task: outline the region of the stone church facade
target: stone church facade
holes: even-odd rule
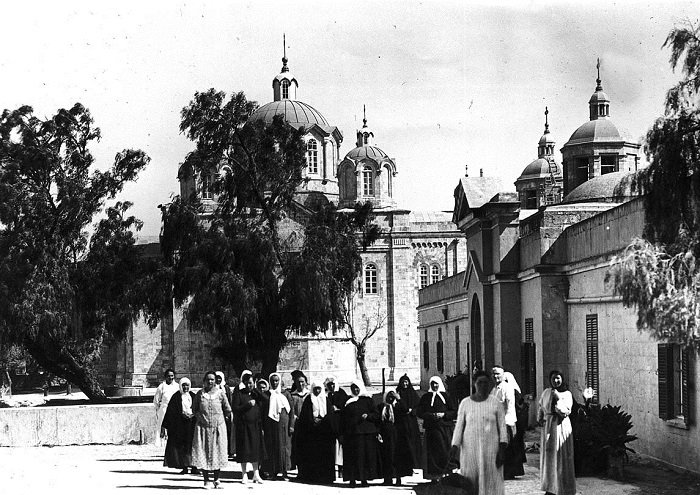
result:
[[[420,291],[418,332],[421,343],[421,383],[423,387],[432,374],[451,375],[459,371],[470,373],[475,364],[487,369],[498,363],[514,374],[531,405],[530,412],[534,420],[537,399],[546,387],[549,370],[558,369],[563,373],[576,400],[583,402],[581,390],[592,386],[600,403],[618,405],[631,415],[637,440],[631,445],[635,450],[681,468],[700,472],[700,436],[697,424],[699,399],[697,359],[676,345],[654,342],[648,335],[637,330],[635,309],[625,308],[606,277],[613,257],[621,253],[634,237],[641,237],[644,225],[643,198],[635,196],[630,182],[639,165],[639,144],[624,136],[610,119],[610,98],[604,93],[599,76],[593,96],[589,100],[589,121],[580,126],[562,148],[563,164],[529,164],[516,182],[516,192],[511,192],[495,179],[483,177],[463,177],[456,188],[453,220],[467,240],[467,269]],[[545,190],[535,184],[533,193],[523,193],[527,185],[539,180],[551,186],[561,184],[563,200],[549,202],[557,195],[537,193]],[[554,145],[546,130],[537,147]]]
[[[273,101],[258,108],[249,119],[270,122],[275,115],[282,115],[288,124],[303,129],[307,150],[306,182],[298,190],[294,204],[283,223],[283,235],[289,243],[300,242],[305,217],[318,203],[333,202],[343,208],[352,206],[358,201],[371,201],[375,208],[376,222],[382,230],[381,238],[362,254],[363,268],[357,282],[351,311],[356,332],[361,336],[368,327],[377,327],[377,333],[368,341],[366,361],[373,382],[380,382],[383,374],[387,380],[394,381],[406,372],[416,383],[420,378],[417,324],[418,290],[464,270],[466,261],[466,241],[454,224],[450,212],[418,212],[402,207],[394,194],[396,180],[400,177],[397,162],[375,144],[374,135],[365,117],[353,149],[343,155],[341,149],[343,138],[341,131],[312,106],[297,99],[298,80],[291,72],[285,55],[281,71],[272,81]],[[173,308],[154,331],[141,322],[133,325],[124,341],[107,347],[103,355],[101,373],[104,384],[129,385],[145,385],[157,383],[163,370],[171,366],[181,376],[198,377],[209,369],[221,369],[230,377],[235,371],[210,355],[216,343],[215,336],[191,330],[181,309]],[[359,375],[355,357],[355,349],[344,330],[313,337],[290,334],[288,344],[280,357],[279,368],[284,374],[298,368],[314,376],[332,374],[345,384]],[[224,169],[214,169],[199,177],[191,171],[181,168],[178,175],[182,195],[197,193],[205,205],[205,210],[212,210],[216,202],[210,188],[216,174],[226,173]],[[157,253],[159,247],[156,243],[143,247]]]

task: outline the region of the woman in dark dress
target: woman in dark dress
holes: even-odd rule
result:
[[[321,381],[312,381],[311,392],[304,400],[296,425],[298,454],[297,458],[298,468],[298,480],[306,483],[321,484],[332,484],[335,479],[335,438],[330,416],[333,406],[331,400],[325,393]]]
[[[262,469],[271,478],[279,477],[283,479],[287,479],[287,445],[290,439],[289,434],[289,415],[291,407],[287,398],[281,390],[281,376],[277,373],[272,373],[269,377],[270,390],[265,395],[263,411],[263,427],[266,456]]]
[[[224,373],[221,371],[215,371],[215,383],[218,388],[225,393],[226,397],[229,402],[229,404],[233,404],[232,390],[226,382]],[[229,439],[228,448],[228,454],[230,458],[235,452],[235,448],[232,441],[232,424],[233,418],[226,418],[226,422],[227,438]]]
[[[330,400],[333,407],[329,414],[331,418],[331,424],[335,438],[335,462],[338,472],[338,476],[342,477],[343,463],[343,451],[339,439],[341,435],[340,426],[341,411],[344,407],[348,397],[347,393],[341,388],[336,386],[336,380],[334,376],[328,376],[324,381],[325,391]]]
[[[378,417],[372,398],[366,391],[362,381],[354,380],[350,387],[352,395],[346,403],[341,413],[341,429],[343,436],[343,479],[350,482],[350,486],[355,487],[357,480],[364,486],[368,486],[368,481],[381,477],[381,466],[380,462],[377,436],[378,430],[376,424]]]
[[[188,378],[184,377],[179,381],[180,393],[173,394],[169,403],[161,427],[164,434],[167,430],[167,441],[163,466],[182,469],[181,474],[187,474],[190,467],[194,475],[199,471],[192,465],[191,452],[195,421],[192,405],[196,395],[190,391],[191,383]]]
[[[425,447],[427,451],[427,465],[424,471],[424,479],[438,480],[445,472],[448,463],[455,418],[457,413],[440,377],[434,376],[429,379],[429,390],[420,399],[417,414],[424,421],[425,439]]]
[[[412,467],[400,462],[397,440],[398,434],[396,424],[396,411],[397,395],[395,391],[390,391],[385,394],[384,402],[377,407],[379,419],[381,465],[384,479],[384,485],[392,485],[395,477],[397,486],[401,485],[401,476],[412,476]]]
[[[234,395],[234,403],[232,408],[236,418],[234,422],[236,429],[236,452],[237,460],[242,466],[242,480],[244,484],[248,483],[247,472],[253,470],[253,483],[263,483],[259,471],[259,464],[264,455],[264,450],[262,432],[262,418],[260,397],[255,387],[252,373],[246,369],[242,375],[238,393]]]
[[[398,476],[411,476],[414,469],[420,468],[422,450],[417,415],[417,410],[419,402],[419,397],[412,384],[409,377],[405,374],[400,379],[396,390],[397,398],[394,410],[396,422],[397,439],[395,460],[397,472],[405,473]]]

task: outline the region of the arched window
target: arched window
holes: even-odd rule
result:
[[[289,97],[289,89],[290,83],[287,79],[283,79],[281,84],[282,98],[284,99],[288,99]]]
[[[374,172],[372,166],[365,166],[362,173],[363,181],[363,196],[374,196],[375,193],[374,188]]]
[[[378,294],[377,277],[377,268],[375,264],[371,263],[365,266],[364,280],[365,284],[365,294]]]
[[[439,266],[435,265],[431,265],[431,278],[430,283],[433,284],[439,282],[440,270]]]
[[[318,174],[318,147],[316,139],[310,139],[307,144],[307,164],[309,168],[309,173]]]
[[[201,185],[201,198],[207,200],[213,199],[213,174],[209,173],[202,176]]]
[[[420,290],[428,285],[428,266],[423,264],[421,265],[420,266],[420,275],[419,280],[420,282],[419,284]]]

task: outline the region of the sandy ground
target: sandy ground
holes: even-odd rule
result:
[[[101,495],[118,493],[132,495],[144,493],[155,494],[171,490],[202,490],[202,480],[199,476],[177,474],[178,470],[162,467],[162,450],[152,445],[92,445],[92,446],[0,448],[0,464],[2,471],[1,494],[94,494]],[[700,478],[677,474],[655,465],[638,461],[627,467],[628,480],[624,482],[595,478],[581,478],[577,480],[579,493],[595,495],[617,495],[621,494],[654,495],[700,494]],[[347,483],[338,482],[332,486],[313,486],[293,482],[275,481],[246,488],[240,482],[240,472],[237,464],[231,463],[228,470],[223,472],[223,490],[214,493],[230,491],[249,494],[320,495],[342,493],[349,488]],[[507,495],[543,494],[539,489],[537,454],[528,454],[528,463],[525,476],[518,480],[505,482]],[[411,478],[404,478],[406,487],[383,487],[376,481],[368,488],[354,489],[373,495],[409,495],[415,493],[415,486],[424,482],[419,472]]]

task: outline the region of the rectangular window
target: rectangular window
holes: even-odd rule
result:
[[[461,368],[460,344],[460,335],[459,326],[455,326],[455,373],[460,372]]]
[[[525,209],[538,209],[538,198],[537,189],[525,190]]]
[[[438,341],[436,347],[437,369],[440,373],[444,372],[444,363],[443,348],[442,333],[442,329],[438,327]]]
[[[420,289],[421,289],[425,288],[428,284],[428,266],[426,265],[421,265],[420,268],[420,277],[419,281],[420,285]]]
[[[424,331],[423,353],[424,361],[424,368],[427,370],[431,369],[430,368],[430,353],[428,337],[428,332],[426,328]]]
[[[601,155],[600,159],[601,161],[601,175],[604,175],[610,173],[616,172],[617,166],[617,155]]]
[[[687,348],[682,348],[678,344],[658,344],[658,373],[659,407],[659,417],[665,420],[680,419],[688,426],[691,420],[690,397],[690,388],[689,379],[691,375],[690,370],[690,354]]]
[[[599,366],[598,343],[598,314],[586,315],[586,386],[592,388],[595,392],[593,402],[597,403],[600,397],[599,380]]]
[[[534,340],[534,326],[532,318],[526,318],[525,321],[524,341],[521,345],[521,360],[522,394],[534,397],[536,394],[536,350]]]
[[[581,184],[589,180],[589,166],[587,158],[577,158],[575,164],[576,186]]]

